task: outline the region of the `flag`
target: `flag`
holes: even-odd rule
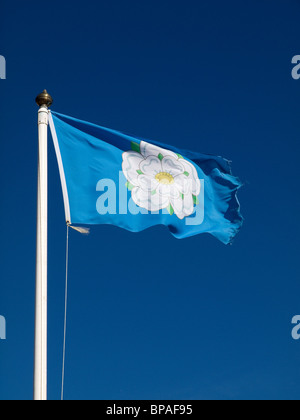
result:
[[[153,141],[149,141],[53,112],[49,116],[50,127],[57,157],[62,186],[66,219],[68,224],[79,224],[90,225],[111,224],[136,233],[157,225],[165,225],[176,238],[184,238],[203,233],[210,233],[225,244],[232,243],[243,222],[237,197],[237,192],[242,183],[231,174],[230,162],[220,157],[187,151]]]

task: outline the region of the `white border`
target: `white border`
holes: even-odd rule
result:
[[[49,124],[55,149],[59,170],[62,188],[64,203],[65,211],[66,223],[71,224],[70,206],[68,193],[65,174],[60,150],[56,131],[54,123],[52,116],[51,111],[49,111]]]

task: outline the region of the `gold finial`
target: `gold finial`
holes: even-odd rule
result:
[[[52,96],[48,94],[47,90],[44,90],[42,93],[37,96],[36,101],[37,104],[40,108],[43,105],[47,105],[45,106],[50,107],[52,105],[53,101]]]

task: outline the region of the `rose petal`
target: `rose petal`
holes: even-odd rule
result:
[[[188,174],[188,178],[192,180],[191,189],[191,193],[196,196],[200,195],[201,185],[197,171],[194,165],[186,160],[184,159],[179,159],[179,162],[183,165],[185,169],[183,170]]]
[[[174,159],[178,159],[178,157],[175,153],[171,151],[154,145],[143,141],[140,144],[140,150],[142,155],[146,158],[150,156],[154,156],[159,157],[157,156],[162,155],[163,157],[167,156],[170,156],[174,158]]]
[[[157,188],[157,192],[163,196],[166,196],[170,198],[175,198],[173,199],[179,198],[180,194],[179,190],[177,188],[174,184],[171,185],[159,184]]]
[[[158,211],[161,209],[168,207],[170,201],[168,197],[164,197],[157,193],[155,194],[150,193],[152,192],[147,192],[142,189],[138,187],[137,187],[132,190],[132,198],[136,205],[143,208],[147,209],[149,211]]]
[[[159,182],[154,178],[143,174],[138,176],[138,181],[139,185],[143,190],[152,192],[156,190],[159,184]]]
[[[176,160],[175,158],[171,156],[167,156],[162,160],[162,164],[163,172],[165,172],[169,173],[174,177],[178,175],[183,174],[185,171],[184,166],[179,162],[178,157]]]
[[[192,179],[189,178],[185,175],[181,174],[174,177],[174,182],[176,187],[180,192],[182,194],[187,194],[192,192]]]
[[[183,199],[180,195],[180,198],[176,199],[171,199],[171,203],[175,213],[176,214],[178,218],[183,219],[183,218],[191,215],[194,211],[194,205],[193,198],[191,194],[186,194]]]
[[[139,185],[138,181],[138,177],[137,168],[138,170],[140,164],[143,160],[143,158],[139,153],[135,152],[127,152],[123,153],[123,158],[122,169],[124,174],[127,179],[132,185],[137,186]]]
[[[148,159],[142,160],[142,161],[139,166],[139,168],[143,174],[144,174],[153,178],[160,172],[162,172],[162,167],[161,162],[159,158],[154,156],[150,156],[146,158]]]

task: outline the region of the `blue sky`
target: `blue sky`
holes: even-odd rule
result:
[[[177,241],[161,226],[136,235],[110,226],[95,226],[88,238],[71,231],[68,329],[65,392],[67,399],[298,399],[300,389],[300,343],[291,339],[291,317],[300,313],[299,224],[299,112],[300,82],[291,79],[292,57],[300,52],[298,31],[300,6],[297,0],[208,1],[142,1],[80,2],[76,1],[28,2],[1,2],[0,53],[7,59],[7,80],[0,80],[0,177],[1,181],[0,210],[0,312],[7,320],[7,341],[0,341],[0,399],[32,399],[33,376],[37,154],[37,107],[34,101],[36,95],[45,88],[53,95],[55,111],[178,147],[223,156],[233,161],[233,171],[245,184],[239,195],[245,223],[233,246],[226,247],[208,234]],[[49,399],[60,398],[64,300],[65,228],[61,188],[53,147],[49,140]]]

